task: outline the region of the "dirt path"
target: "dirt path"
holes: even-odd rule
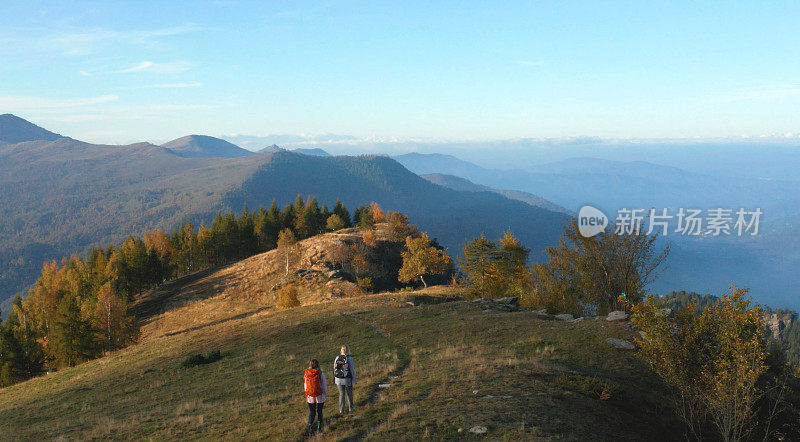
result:
[[[375,384],[371,386],[365,399],[358,402],[359,409],[366,406],[367,410],[362,410],[362,412],[369,411],[369,407],[377,403],[381,400],[381,393],[391,387],[392,383],[401,378],[410,365],[411,361],[410,357],[402,357],[400,365]],[[386,423],[386,418],[378,420],[375,424],[341,440],[345,441],[360,441],[365,439],[379,429]],[[375,322],[362,319],[339,311],[339,315],[346,318],[372,327],[377,334],[387,339],[390,339],[390,334]],[[328,422],[329,428],[345,416],[332,416]],[[305,440],[316,440],[316,434],[306,435]],[[324,438],[325,434],[324,432],[320,435]],[[385,414],[388,416],[392,410]]]

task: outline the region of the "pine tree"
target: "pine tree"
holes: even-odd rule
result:
[[[73,366],[91,359],[98,353],[93,338],[94,332],[89,321],[83,318],[76,299],[70,296],[66,296],[60,301],[51,333],[47,337],[47,352],[54,360],[58,366]]]
[[[274,249],[277,245],[277,241],[278,233],[281,229],[282,221],[282,214],[278,208],[275,200],[273,200],[269,210],[264,212],[263,216],[259,218],[259,219],[255,226],[255,230],[259,245],[260,250],[265,251]]]
[[[488,296],[493,297],[497,291],[493,288],[496,286],[499,274],[497,265],[500,259],[500,251],[497,243],[489,240],[482,233],[481,236],[469,242],[464,246],[463,251],[464,256],[460,261],[461,268],[466,273],[467,279],[471,287],[481,296]]]
[[[322,231],[322,227],[320,219],[320,210],[318,205],[316,199],[311,197],[296,218],[294,231],[296,232],[299,239],[304,239],[316,235]]]
[[[334,205],[333,211],[332,213],[338,216],[343,223],[345,227],[352,227],[352,222],[348,211],[342,202],[337,199]]]
[[[238,241],[236,256],[239,259],[251,256],[257,252],[258,248],[258,241],[255,232],[255,225],[253,215],[249,212],[246,203],[243,208],[242,213],[237,221]]]

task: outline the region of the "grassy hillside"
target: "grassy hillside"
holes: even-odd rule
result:
[[[336,410],[337,393],[331,386],[325,410],[329,425],[320,440],[406,440],[427,437],[438,439],[470,437],[507,440],[530,439],[567,440],[631,440],[679,438],[671,413],[662,405],[663,387],[632,354],[609,348],[602,340],[609,336],[630,338],[631,332],[621,325],[600,320],[566,323],[536,319],[535,313],[486,311],[479,304],[461,301],[435,303],[456,290],[438,287],[426,293],[426,303],[415,308],[406,302],[424,293],[400,293],[327,301],[278,313],[270,306],[256,306],[229,319],[215,319],[174,334],[144,339],[142,343],[94,361],[4,389],[0,395],[0,420],[4,437],[31,439],[169,438],[174,439],[214,438],[303,440],[306,409],[301,392],[302,369],[309,358],[320,358],[330,379],[332,360],[340,344],[348,343],[357,362],[356,413],[340,418]],[[185,368],[181,364],[191,354],[219,350],[224,358],[211,364]],[[474,436],[467,430],[477,426],[488,427],[485,436]]]

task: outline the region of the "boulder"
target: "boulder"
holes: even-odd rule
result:
[[[483,434],[487,432],[489,428],[482,426],[475,426],[467,430],[471,433],[476,434]]]
[[[629,315],[623,311],[613,311],[608,314],[608,315],[606,319],[608,321],[618,321],[627,320],[629,317]]]
[[[344,273],[340,270],[330,270],[325,272],[325,275],[330,278],[335,279],[340,279],[344,277]]]
[[[607,338],[605,341],[606,344],[613,348],[624,350],[635,350],[636,348],[634,344],[624,339],[614,338]]]
[[[564,313],[563,314],[559,314],[554,316],[555,319],[562,321],[573,321],[574,318],[572,314]]]
[[[508,297],[504,297],[495,299],[494,301],[499,303],[511,305],[518,306],[519,302],[519,298],[517,297],[512,296]]]
[[[471,301],[474,303],[482,303],[493,302],[493,299],[483,297],[485,298],[479,298]]]
[[[534,310],[530,312],[538,319],[546,320],[550,320],[554,319],[553,316],[548,314],[545,309],[541,309],[543,310]]]

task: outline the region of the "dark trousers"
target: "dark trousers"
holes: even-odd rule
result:
[[[323,407],[324,403],[308,403],[309,410],[308,425],[311,426],[314,422],[316,417],[321,426],[323,422]]]

